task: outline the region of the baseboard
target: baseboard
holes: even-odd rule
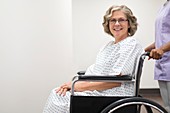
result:
[[[149,89],[141,89],[139,90],[139,94],[144,95],[160,95],[160,91],[159,88],[153,88]]]

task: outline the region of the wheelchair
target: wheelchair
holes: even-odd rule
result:
[[[146,99],[139,95],[139,90],[140,80],[142,72],[142,69],[145,57],[150,55],[149,54],[148,52],[144,52],[137,60],[137,62],[135,66],[133,75],[113,76],[89,76],[82,76],[86,73],[84,72],[77,72],[78,76],[75,76],[72,81],[72,87],[70,101],[70,113],[143,113],[142,108],[146,108],[144,109],[146,112],[144,113],[168,113],[162,106],[155,102],[148,99]],[[116,82],[130,82],[134,83],[134,95],[132,96],[79,96],[74,94],[74,86],[77,81],[97,81]]]

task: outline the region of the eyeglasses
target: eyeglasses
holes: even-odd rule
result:
[[[120,18],[118,19],[110,19],[109,22],[113,24],[115,24],[117,22],[120,24],[122,24],[126,22],[127,20],[128,22],[128,19]]]

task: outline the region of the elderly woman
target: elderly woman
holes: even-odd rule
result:
[[[106,33],[112,36],[114,40],[110,42],[103,47],[102,47],[97,56],[96,61],[94,64],[88,67],[86,72],[85,75],[117,75],[130,74],[134,71],[133,70],[136,60],[136,58],[140,56],[143,51],[142,46],[138,43],[137,39],[130,37],[134,35],[137,29],[137,20],[130,9],[123,5],[121,6],[113,6],[109,8],[104,16],[103,24],[104,30]],[[128,96],[133,95],[133,84],[129,83],[125,83],[105,82],[94,82],[80,81],[82,82],[77,82],[75,85],[75,94],[78,95],[83,95],[90,96],[88,95],[101,96],[110,96],[117,95]],[[69,82],[64,84],[57,88],[53,89],[48,99],[45,107],[43,113],[69,113],[70,99],[71,82]]]

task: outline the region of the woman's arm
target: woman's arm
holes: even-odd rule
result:
[[[122,84],[121,83],[109,82],[93,82],[79,81],[80,82],[76,82],[74,88],[75,91],[80,92],[88,90],[93,91],[93,90],[97,90],[99,91],[109,89],[114,87],[118,87]],[[70,90],[71,90],[71,82],[67,82],[69,83],[66,83],[60,86],[56,91],[56,94],[57,92],[60,96],[61,95],[65,96],[66,92]]]
[[[111,82],[92,82],[80,81],[82,82],[77,82],[75,85],[75,91],[79,92],[89,90],[91,91],[96,90],[100,91],[103,90],[109,89],[114,87],[118,87],[122,84],[121,83]]]

